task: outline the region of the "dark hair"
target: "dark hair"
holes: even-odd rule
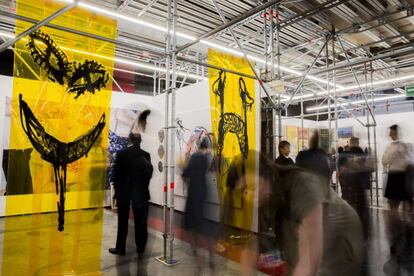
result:
[[[398,131],[398,125],[396,124],[392,124],[394,125],[390,126],[390,130],[397,131]]]
[[[318,149],[319,147],[319,134],[318,130],[315,130],[313,133],[313,134],[310,139],[309,144],[309,148],[312,149]]]
[[[200,140],[199,149],[207,149],[211,146],[209,146],[209,141],[207,137],[203,137],[201,141]]]
[[[141,135],[138,133],[130,133],[129,136],[129,141],[134,145],[140,145],[142,140]]]
[[[285,147],[291,146],[290,145],[290,143],[288,141],[284,140],[283,140],[279,142],[278,147],[279,152]]]
[[[344,152],[344,148],[341,146],[339,147],[338,148],[338,153],[343,153]]]

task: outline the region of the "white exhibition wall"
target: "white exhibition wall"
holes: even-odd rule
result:
[[[159,131],[165,128],[165,94],[153,97],[133,94],[113,92],[111,103],[111,114],[116,110],[138,110],[151,109],[151,114],[148,118],[147,129],[142,135],[142,148],[151,154],[154,171],[150,186],[151,202],[162,206],[164,197],[163,186],[163,174],[159,169],[159,162],[165,161],[159,154],[159,148],[165,144],[159,140]],[[183,126],[190,132],[200,126],[211,132],[210,94],[208,81],[204,81],[179,89],[176,94],[176,117],[180,119]],[[380,159],[389,140],[386,128],[395,123],[402,127],[402,140],[410,143],[414,142],[414,127],[410,122],[414,116],[414,112],[380,115],[376,116],[377,124],[377,143],[378,155]],[[2,160],[3,149],[8,148],[8,134],[10,126],[6,116],[6,98],[12,95],[13,78],[0,75],[0,134],[0,160]],[[219,213],[219,201],[215,179],[212,174],[208,190],[208,199],[207,208],[211,219],[218,219]],[[185,188],[180,177],[181,169],[177,167],[175,178],[175,205],[177,210],[184,211],[186,196]],[[367,129],[353,119],[338,119],[338,127],[353,127],[354,135],[360,137],[363,149],[367,144]],[[285,125],[302,127],[301,119],[283,117],[282,121],[283,129],[283,137],[286,138]],[[309,120],[303,120],[303,128],[327,128],[328,122],[317,122]],[[256,133],[257,149],[260,149],[261,124],[260,119],[260,108],[258,105],[256,117],[257,118]],[[176,158],[182,154],[185,146],[181,140],[175,135]],[[0,195],[0,217],[5,214],[5,197]],[[261,93],[259,86],[256,82],[257,103],[261,103],[259,98]],[[4,175],[0,180],[0,189],[4,192]],[[381,181],[382,166],[379,166],[379,173]],[[107,206],[109,204],[109,192],[106,199]],[[111,121],[110,130],[114,127]]]
[[[185,148],[185,143],[195,128],[201,127],[205,128],[208,132],[212,132],[211,116],[210,109],[210,93],[208,81],[202,81],[179,89],[176,93],[176,118],[181,120],[182,124],[187,130],[182,133],[184,139],[179,139],[175,134],[175,142],[176,160],[183,155]],[[150,185],[151,201],[156,204],[162,205],[164,200],[163,185],[163,174],[158,169],[158,162],[163,161],[158,155],[158,149],[161,144],[158,139],[158,131],[164,127],[165,101],[165,95],[163,94],[153,98],[152,109],[156,112],[156,116],[151,115],[147,128],[147,135],[153,138],[147,148],[151,154],[154,167],[154,174]],[[218,220],[220,210],[216,178],[212,172],[209,176],[206,207],[206,216],[213,220]],[[184,211],[186,199],[186,188],[181,177],[181,170],[177,163],[175,174],[175,190],[174,197],[176,209],[180,211]],[[260,150],[260,123],[256,124],[256,148]],[[259,103],[260,87],[256,82],[256,102]],[[258,123],[260,119],[260,106],[258,105],[256,111],[256,116]]]

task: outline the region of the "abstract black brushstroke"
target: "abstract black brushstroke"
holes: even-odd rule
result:
[[[218,128],[218,137],[219,135],[218,142],[217,154],[218,158],[218,165],[217,163],[218,172],[221,173],[222,157],[222,152],[224,145],[224,139],[225,135],[223,127],[224,122],[222,118],[223,118],[224,112],[224,94],[226,79],[226,72],[222,71],[220,71],[217,80],[213,83],[212,88],[214,94],[219,97],[220,113],[220,120]]]
[[[243,118],[237,114],[232,112],[228,112],[224,113],[224,96],[226,84],[226,73],[220,70],[217,80],[212,84],[213,93],[219,97],[220,109],[220,118],[218,126],[218,144],[217,148],[218,164],[218,171],[221,172],[222,168],[222,153],[224,146],[224,140],[227,133],[234,133],[237,137],[240,150],[244,158],[247,159],[248,151],[249,151],[248,140],[247,112],[251,111],[254,101],[247,89],[244,79],[240,76],[239,81],[239,93],[242,103],[242,108]]]
[[[58,82],[60,85],[64,85],[65,79],[69,76],[70,68],[70,64],[66,55],[50,37],[50,36],[46,34],[39,30],[37,30],[29,35],[28,43],[26,45],[35,63],[48,73],[48,78],[54,82]]]
[[[74,70],[72,76],[68,80],[68,92],[72,93],[76,93],[75,100],[86,91],[94,94],[96,90],[100,91],[101,89],[105,87],[108,80],[109,76],[106,72],[104,67],[100,64],[94,61],[85,60],[84,64],[75,62],[73,64]]]
[[[100,135],[105,126],[105,114],[102,115],[97,125],[82,136],[72,142],[66,143],[60,141],[51,135],[47,133],[20,94],[19,99],[21,122],[24,131],[28,137],[32,145],[41,156],[42,159],[52,164],[54,169],[56,189],[56,193],[60,198],[57,204],[58,212],[58,230],[63,232],[64,226],[64,215],[65,201],[67,165],[87,155],[93,145]]]
[[[66,55],[55,42],[51,39],[49,35],[37,30],[29,35],[29,39],[26,45],[35,63],[41,67],[48,75],[49,79],[62,85],[67,85],[67,91],[70,93],[76,93],[75,99],[87,92],[94,94],[97,91],[99,91],[106,86],[109,76],[104,67],[96,61],[86,60],[82,63],[78,63],[76,62],[70,63]]]

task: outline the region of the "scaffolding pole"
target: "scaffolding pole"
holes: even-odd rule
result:
[[[274,20],[274,6],[272,6],[269,11],[270,27],[269,31],[270,39],[269,50],[270,48],[270,59],[271,81],[275,80],[276,75],[275,68],[275,42],[274,31],[275,27]],[[277,145],[278,139],[276,139],[276,135],[278,135],[278,131],[276,131],[276,110],[273,106],[272,111],[272,131],[273,129],[272,137],[271,141],[273,145],[273,149],[271,155],[273,160],[275,160],[277,156]],[[278,106],[280,106],[280,102],[278,100]],[[279,63],[278,65],[278,72],[279,70]],[[276,9],[276,14],[277,12],[277,7]]]
[[[175,212],[174,199],[174,187],[175,165],[175,103],[176,81],[176,26],[176,14],[177,9],[176,0],[168,0],[168,13],[167,24],[166,47],[165,101],[165,126],[164,130],[165,134],[165,149],[164,170],[163,191],[164,195],[163,210],[163,255],[155,258],[155,259],[168,266],[172,266],[180,263],[174,259],[173,251],[174,241],[174,216]],[[169,213],[169,228],[168,226],[167,216],[168,218],[167,210]]]
[[[373,141],[374,147],[374,167],[375,179],[376,201],[376,206],[379,207],[379,191],[378,172],[378,166],[377,159],[378,161],[377,150],[377,146],[376,129],[377,125],[375,124],[373,127],[373,133],[374,143]],[[370,63],[370,76],[371,88],[370,86],[371,92],[371,107],[373,116],[375,116],[374,96],[373,95],[373,75],[372,60]]]
[[[177,48],[177,52],[180,52],[198,43],[203,39],[206,39],[226,29],[231,29],[230,27],[252,16],[254,16],[259,12],[263,10],[268,8],[276,3],[283,1],[281,0],[270,0],[270,1],[263,4],[252,9],[251,9],[244,13],[236,17],[229,21],[225,20],[226,22],[222,25],[221,25],[214,29],[202,35],[195,40]]]
[[[302,76],[301,80],[295,90],[290,97],[288,101],[284,106],[284,109],[287,110],[287,109],[292,102],[294,97],[302,86],[307,76],[319,58],[324,48],[329,46],[326,44],[328,44],[330,37],[328,37],[324,44],[321,48],[318,53],[314,59],[312,63],[307,70]]]
[[[301,115],[300,113],[301,121],[301,150],[304,150],[304,139],[303,135],[304,131],[303,132],[304,128],[304,109],[303,94],[303,90],[301,90],[301,97],[302,95],[301,102]]]
[[[210,0],[220,17],[226,27],[230,33],[233,39],[236,43],[239,49],[242,53],[249,66],[253,72],[257,81],[259,82],[259,84],[269,99],[269,100],[274,108],[278,107],[271,97],[264,85],[263,82],[259,76],[250,60],[248,58],[246,52],[244,48],[236,36],[232,28],[231,29],[231,24],[229,25],[230,22],[228,22],[218,4],[216,0]],[[271,2],[266,3],[267,4]]]
[[[171,141],[170,166],[170,206],[169,210],[170,214],[170,235],[169,246],[170,244],[169,258],[167,261],[169,265],[174,265],[178,263],[173,257],[174,247],[174,226],[175,204],[174,200],[175,198],[174,189],[175,191],[175,162],[176,158],[175,153],[175,131],[176,96],[176,78],[177,80],[176,67],[176,52],[177,38],[176,34],[177,14],[177,0],[169,0],[169,20],[171,20],[172,38],[171,37],[172,42],[170,52],[172,63],[171,78],[171,86],[169,87],[171,95],[171,114],[170,127],[171,133],[170,137]]]
[[[371,155],[372,155],[371,148],[371,142],[370,123],[370,114],[371,113],[367,112],[366,117],[367,122],[366,124],[367,130],[368,154]],[[364,65],[364,71],[365,87],[365,91],[369,90],[368,89],[368,75],[366,63]],[[372,182],[370,178],[370,204],[372,207],[373,203],[373,195]],[[370,107],[368,101],[367,104],[367,108],[369,109]]]
[[[277,43],[276,47],[277,67],[277,79],[280,80],[281,78],[281,72],[280,68],[281,62],[280,39],[280,23],[279,8],[279,4],[276,4],[276,35]],[[278,107],[277,111],[278,121],[278,129],[277,133],[278,139],[276,140],[276,144],[280,143],[282,139],[282,111],[281,96],[279,93],[278,98]],[[287,115],[287,108],[286,110],[286,117]],[[273,22],[272,20],[272,24],[274,25]],[[272,32],[273,34],[273,30],[272,28]],[[277,110],[272,109],[275,111]]]
[[[71,3],[60,9],[44,19],[43,20],[36,23],[31,27],[20,33],[20,34],[13,38],[7,41],[0,45],[0,53],[7,49],[9,47],[13,45],[18,41],[25,36],[26,36],[40,28],[59,16],[75,7],[78,4],[79,0],[76,0]]]
[[[329,65],[329,50],[328,46],[325,48],[326,60],[326,65],[325,63],[326,68],[327,88],[327,99],[326,97],[328,104],[328,129],[329,133],[328,138],[328,143],[330,146],[331,142],[331,137],[330,133],[331,129],[331,102],[330,91],[330,87],[329,80],[330,82]],[[328,35],[326,38],[326,45],[328,45],[329,41],[330,37]],[[319,110],[318,108],[317,111]]]
[[[366,105],[367,105],[368,113],[370,113],[372,117],[374,124],[376,124],[376,122],[375,118],[372,113],[371,109],[369,108],[369,104],[364,92],[363,93],[362,88],[354,70],[352,65],[350,65],[350,68],[352,72],[354,78],[363,97]],[[348,55],[345,50],[345,49],[340,38],[338,36],[338,40],[341,47],[345,54],[346,59],[348,64],[350,64],[350,61]],[[335,89],[336,91],[336,88]]]
[[[269,156],[273,154],[274,150],[271,146],[271,141],[273,141],[273,137],[270,131],[274,129],[274,125],[273,124],[274,121],[273,116],[273,108],[272,111],[272,117],[273,118],[269,119],[269,112],[268,103],[266,103],[264,110],[265,113],[266,127],[267,125],[265,134],[266,138],[266,155]],[[264,77],[265,81],[269,81],[268,76],[268,62],[269,56],[268,35],[268,20],[266,15],[269,13],[269,9],[265,9],[264,12],[265,16],[263,16],[264,24],[264,32],[263,30],[264,38],[264,53],[265,57],[264,72]],[[272,152],[270,152],[271,150],[272,148]],[[272,128],[270,127],[273,126]]]
[[[333,136],[334,142],[334,155],[335,165],[334,163],[336,174],[338,173],[338,161],[337,163],[338,157],[338,141],[337,137],[338,127],[338,112],[337,97],[336,76],[336,72],[335,70],[332,72],[333,76],[333,81],[334,97],[333,102],[334,100],[334,121],[335,119],[334,128],[334,132]],[[332,44],[333,68],[336,64],[336,55],[335,42],[336,40],[335,27],[333,27]],[[338,191],[339,185],[338,177],[336,177],[335,190],[337,193]]]

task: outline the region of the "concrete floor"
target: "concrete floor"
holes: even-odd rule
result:
[[[92,209],[65,212],[65,231],[61,233],[56,230],[57,219],[56,214],[43,214],[0,218],[0,226],[3,230],[0,234],[0,246],[2,250],[2,275],[124,275],[150,275],[179,276],[196,275],[196,264],[188,243],[176,240],[174,248],[176,259],[181,263],[172,267],[168,267],[154,259],[161,255],[163,243],[161,233],[150,229],[146,255],[142,261],[138,261],[135,248],[133,224],[130,220],[127,252],[126,256],[117,256],[109,253],[107,248],[114,247],[116,240],[117,214],[109,210]],[[204,258],[205,264],[204,275],[239,275],[239,264],[217,256],[215,269],[211,271],[208,265],[208,258]],[[201,250],[201,255],[208,256],[207,252]]]
[[[109,210],[92,209],[66,212],[65,231],[61,233],[56,230],[57,219],[56,214],[43,214],[0,218],[0,247],[2,251],[1,265],[2,269],[2,275],[145,275],[179,276],[196,275],[196,264],[188,243],[179,240],[175,240],[175,257],[181,263],[172,267],[167,267],[153,258],[162,255],[162,237],[160,232],[150,229],[146,255],[143,261],[139,261],[135,252],[134,234],[132,221],[129,228],[127,256],[116,256],[108,253],[108,248],[114,247],[116,240],[117,214]],[[398,272],[389,268],[393,268],[392,264],[387,263],[388,273],[384,273],[384,264],[388,262],[390,258],[385,222],[386,211],[373,209],[371,213],[372,229],[368,252],[369,262],[367,266],[367,275],[384,276],[393,275],[397,276],[414,275],[402,269]],[[239,264],[219,256],[215,260],[217,264],[214,270],[209,270],[207,252],[200,250],[204,256],[205,269],[203,275],[240,275],[240,269]],[[157,207],[151,206],[150,217],[160,213]],[[261,272],[256,275],[265,275]]]
[[[196,275],[197,269],[195,260],[191,253],[190,247],[188,243],[179,240],[175,240],[174,255],[180,263],[175,266],[167,267],[155,259],[155,257],[162,255],[163,245],[162,233],[149,229],[149,237],[146,250],[146,255],[143,261],[138,262],[135,246],[133,224],[130,220],[130,226],[127,243],[128,247],[126,256],[115,256],[108,253],[107,248],[114,246],[116,238],[116,214],[106,210],[105,213],[105,219],[102,251],[102,260],[101,264],[103,275],[152,275],[175,276],[191,276]],[[215,258],[216,265],[214,271],[209,268],[207,254],[206,250],[200,250],[200,255],[204,256],[204,275],[239,275],[239,264],[225,259],[219,256]]]

